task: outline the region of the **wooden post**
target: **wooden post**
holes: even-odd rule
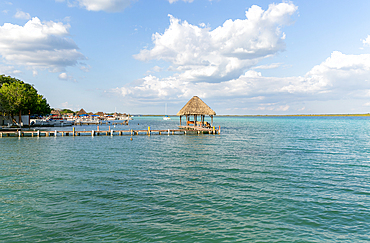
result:
[[[113,132],[115,131],[111,130],[110,135],[113,136]]]
[[[150,135],[150,127],[148,127],[148,135]]]
[[[40,130],[38,130],[37,133],[37,137],[40,137]]]
[[[56,138],[57,134],[57,131],[55,130],[54,135]]]
[[[73,136],[75,136],[75,127],[73,127]]]
[[[213,115],[211,115],[211,125],[213,128]]]
[[[21,128],[22,119],[21,115],[22,116],[21,111],[19,111],[19,112],[19,125]]]
[[[92,130],[91,135],[93,138],[94,136],[94,130]]]
[[[221,130],[220,125],[219,127],[218,134],[220,134]]]

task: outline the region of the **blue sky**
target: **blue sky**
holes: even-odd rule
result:
[[[168,114],[176,114],[192,96],[197,95],[219,114],[310,114],[333,113],[370,113],[370,14],[370,1],[301,1],[195,0],[42,0],[35,1],[17,0],[0,0],[0,73],[15,77],[35,85],[36,89],[47,98],[52,107],[76,110],[83,108],[88,111],[124,112],[134,114],[163,114],[166,102],[168,106]]]

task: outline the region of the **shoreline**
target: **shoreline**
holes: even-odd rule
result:
[[[368,114],[302,114],[282,115],[215,115],[218,117],[326,117],[324,116],[333,117],[370,117],[370,113],[366,113]],[[162,117],[165,115],[153,115],[149,114],[147,115],[139,114],[141,115],[135,114],[131,115],[137,118],[138,117]],[[166,115],[171,117],[175,117],[178,115]]]

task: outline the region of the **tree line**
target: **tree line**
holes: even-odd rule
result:
[[[51,110],[50,106],[47,102],[46,98],[39,94],[38,93],[34,86],[24,82],[18,79],[10,77],[11,76],[0,75],[0,109],[1,115],[10,115],[13,121],[15,115],[22,115],[26,114],[35,115],[46,115],[50,114]]]

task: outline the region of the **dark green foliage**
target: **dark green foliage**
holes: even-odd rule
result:
[[[31,85],[17,79],[13,78],[9,76],[1,75],[0,78],[0,112],[13,116],[20,113],[25,114],[29,114],[45,115],[50,114],[50,107],[46,99],[42,95],[38,94],[36,89]]]
[[[77,113],[69,109],[63,109],[61,112],[62,116],[63,114],[72,113]]]

